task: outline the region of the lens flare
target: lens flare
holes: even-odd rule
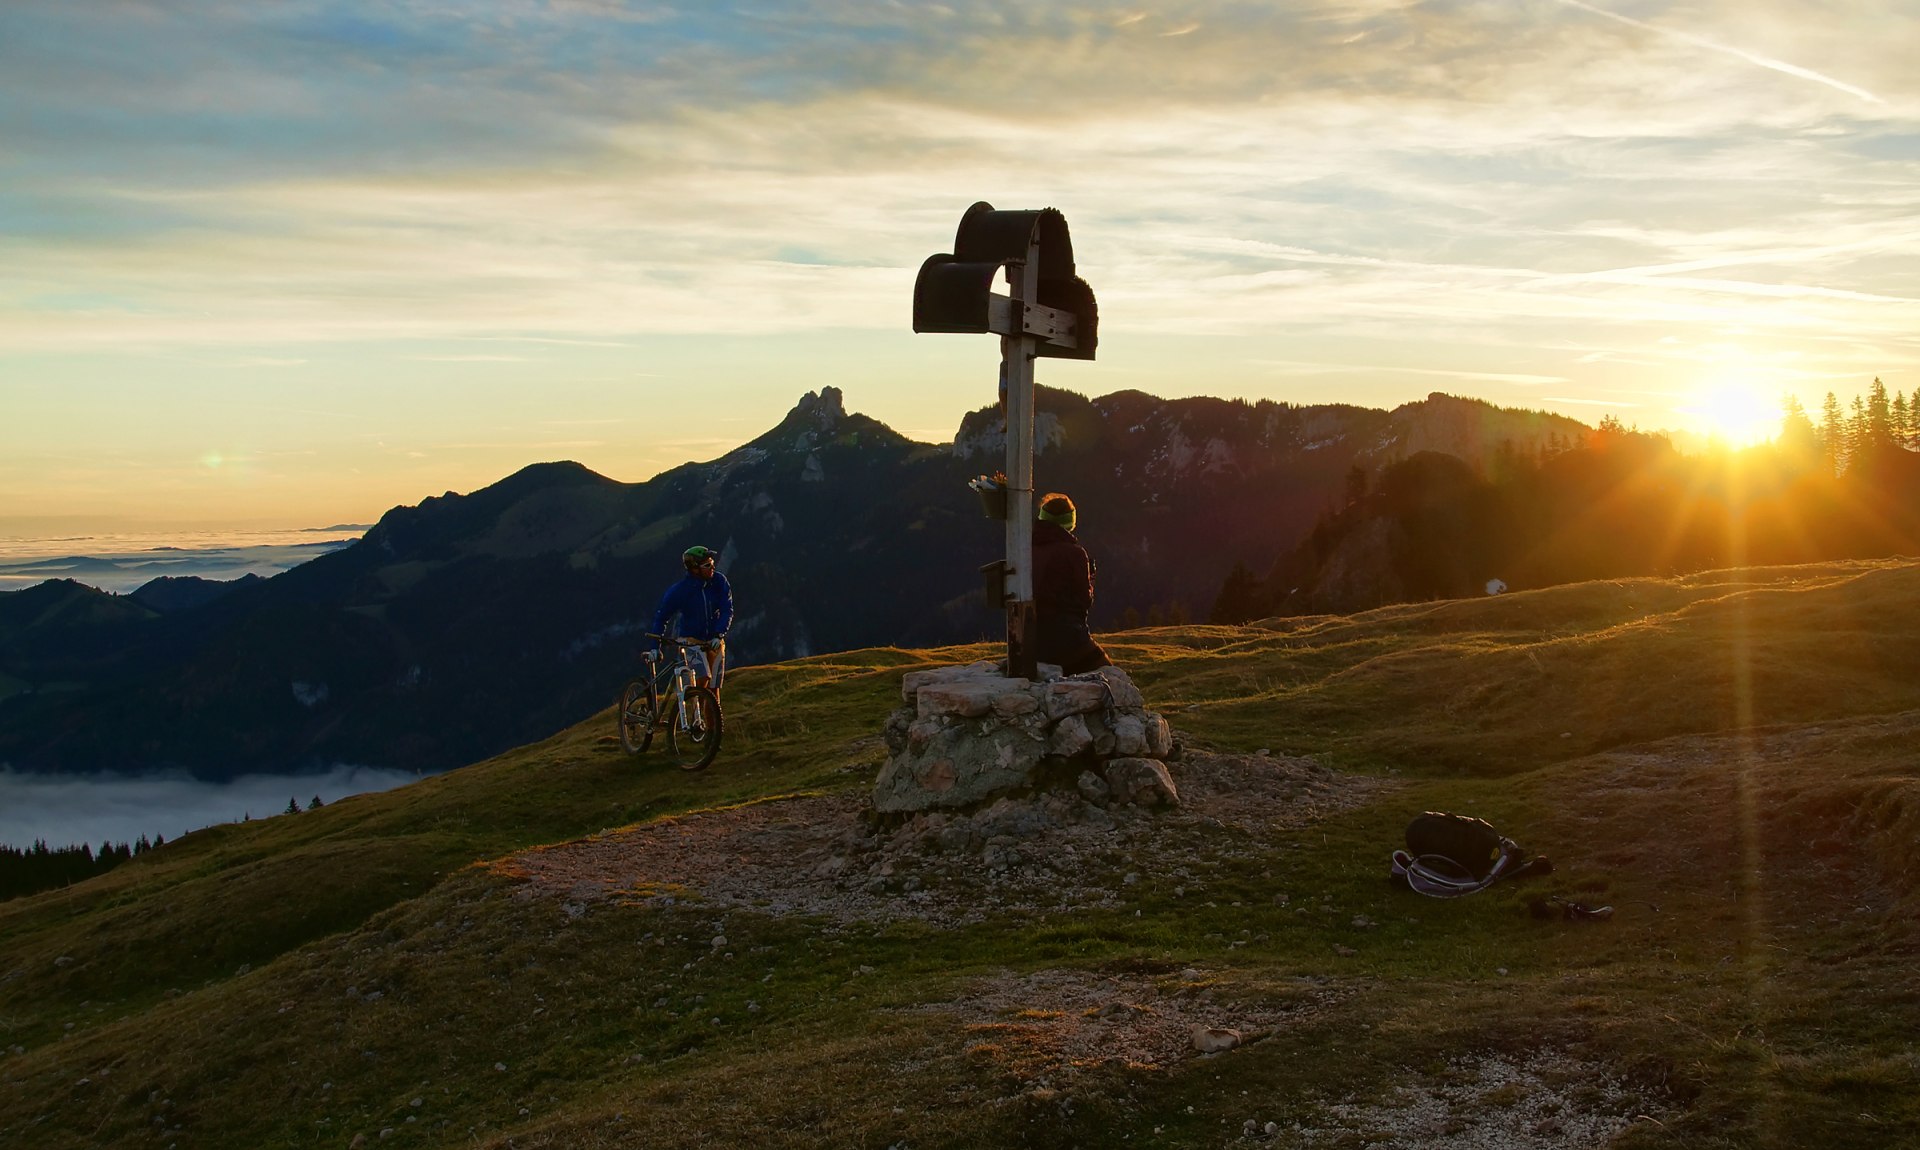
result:
[[[1736,447],[1745,447],[1768,441],[1777,434],[1782,416],[1781,404],[1774,394],[1753,385],[1739,382],[1720,381],[1703,386],[1679,411],[1695,421],[1695,430]]]

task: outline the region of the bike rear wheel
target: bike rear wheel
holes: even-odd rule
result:
[[[697,770],[707,767],[717,755],[723,735],[724,725],[719,699],[711,689],[693,685],[683,691],[683,703],[674,703],[675,712],[667,726],[669,747],[675,763],[683,770]]]
[[[654,736],[654,717],[657,709],[652,683],[636,681],[628,684],[624,691],[616,713],[620,744],[629,755],[637,755],[647,750]]]

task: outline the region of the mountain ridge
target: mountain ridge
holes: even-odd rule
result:
[[[26,770],[177,769],[211,777],[351,762],[429,771],[457,765],[552,731],[601,706],[627,676],[657,595],[679,573],[678,553],[693,542],[717,547],[740,602],[731,648],[742,665],[874,644],[936,645],[997,635],[1002,622],[982,605],[976,569],[1002,551],[999,524],[982,518],[965,478],[999,463],[980,454],[999,432],[995,408],[968,413],[950,446],[920,444],[847,407],[839,389],[805,393],[776,426],[714,460],[683,464],[641,483],[620,483],[569,460],[532,464],[470,494],[448,493],[389,510],[357,543],[157,619],[128,618],[100,658],[78,663],[46,655],[62,641],[58,627],[0,633],[0,674],[21,685],[0,702],[0,761]],[[1095,399],[1042,387],[1036,407],[1048,430],[1035,469],[1042,485],[1073,492],[1082,509],[1080,535],[1102,565],[1094,625],[1111,628],[1127,614],[1204,618],[1233,562],[1269,566],[1344,486],[1349,469],[1391,455],[1396,438],[1423,427],[1419,404],[1387,412],[1116,393]],[[1462,412],[1533,439],[1574,433],[1577,423],[1447,399],[1445,422],[1463,424]],[[107,730],[90,719],[108,707],[128,720]]]

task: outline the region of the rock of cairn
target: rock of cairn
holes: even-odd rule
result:
[[[1074,791],[1098,805],[1177,806],[1178,793],[1165,765],[1173,744],[1170,729],[1162,716],[1145,708],[1143,698],[1124,671],[1114,666],[1064,678],[1057,667],[1041,664],[1039,681],[1005,676],[996,662],[909,672],[902,680],[903,706],[891,713],[884,732],[889,755],[873,790],[873,811],[884,817],[936,811],[974,811],[1000,798],[1053,789]]]

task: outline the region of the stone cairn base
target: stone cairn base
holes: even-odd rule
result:
[[[908,673],[902,683],[903,706],[891,713],[884,732],[889,755],[873,790],[873,810],[884,822],[935,814],[965,815],[1005,799],[1074,792],[1087,804],[1099,808],[1174,806],[1180,798],[1165,764],[1172,750],[1172,733],[1162,716],[1146,709],[1140,692],[1117,666],[1065,678],[1058,667],[1041,664],[1039,681],[1005,676],[999,663],[984,662]]]

